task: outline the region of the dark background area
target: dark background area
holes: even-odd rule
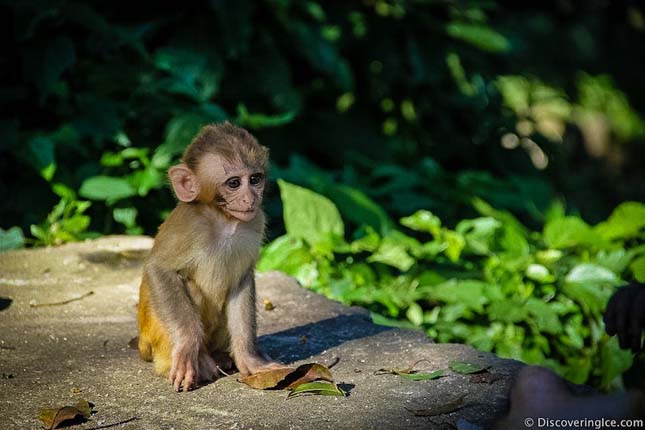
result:
[[[61,222],[81,212],[69,203],[76,200],[95,200],[84,212],[92,222],[72,222],[67,229],[73,238],[91,231],[105,233],[142,231],[151,235],[174,201],[165,184],[165,172],[202,124],[228,119],[248,128],[272,151],[273,174],[324,192],[317,174],[363,191],[396,219],[424,207],[453,222],[472,213],[469,202],[475,195],[538,226],[553,199],[561,199],[569,210],[594,223],[602,219],[622,200],[645,200],[643,176],[645,126],[642,119],[644,90],[642,47],[645,43],[645,14],[639,2],[575,1],[521,2],[485,1],[406,1],[312,2],[262,1],[160,2],[151,7],[125,2],[20,1],[2,4],[2,119],[0,123],[1,227],[19,226],[28,234],[32,224],[51,229],[43,220],[62,197],[67,203]],[[280,206],[274,190],[267,207],[273,237],[281,232]],[[51,234],[37,240],[46,243],[66,240]],[[84,182],[95,176],[114,179],[109,182]],[[113,208],[128,209],[126,219],[113,213]],[[512,150],[499,144],[505,135]]]

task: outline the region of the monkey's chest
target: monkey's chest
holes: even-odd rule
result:
[[[230,289],[236,287],[249,270],[253,269],[258,256],[259,248],[261,244],[261,236],[240,233],[230,238],[219,238],[209,243],[207,251],[199,256],[194,267],[194,280],[202,291],[209,296],[214,295],[227,294]]]

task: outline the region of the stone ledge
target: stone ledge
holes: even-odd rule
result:
[[[286,400],[286,392],[254,390],[227,377],[188,393],[174,393],[165,379],[154,376],[150,365],[139,360],[137,351],[128,348],[128,343],[136,334],[136,307],[142,262],[152,243],[148,237],[113,236],[59,247],[16,251],[0,254],[0,298],[11,299],[9,306],[0,312],[0,373],[14,377],[0,380],[0,415],[3,429],[38,428],[37,411],[42,407],[75,403],[79,397],[94,403],[96,413],[89,422],[72,428],[85,429],[137,418],[114,429],[295,429],[328,428],[341,429],[454,428],[459,418],[482,426],[503,413],[512,377],[522,365],[463,345],[434,343],[421,332],[393,329],[372,324],[365,309],[345,306],[300,287],[295,280],[277,272],[257,275],[258,302],[268,298],[276,307],[269,312],[259,305],[260,342],[269,354],[286,363],[298,364],[314,361],[328,364],[338,360],[333,370],[336,379],[350,394],[345,398],[311,396]],[[393,375],[373,375],[377,369],[405,367],[422,358],[429,361],[428,369],[446,368],[449,362],[459,360],[488,365],[501,378],[491,384],[472,384],[467,376],[452,374],[434,381],[409,381]],[[459,411],[432,417],[417,417],[408,411],[444,404],[464,394],[464,405]],[[91,291],[92,295],[61,306],[31,307],[30,303],[51,303],[81,296]]]

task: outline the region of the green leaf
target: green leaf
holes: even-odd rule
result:
[[[555,281],[555,276],[550,273],[548,269],[544,266],[539,264],[530,264],[526,269],[525,273],[528,278],[535,281],[542,283],[551,283]]]
[[[446,247],[444,252],[449,259],[454,263],[458,261],[462,251],[464,248],[466,243],[464,238],[459,234],[455,232],[448,230],[444,230],[442,234],[442,238]]]
[[[96,176],[87,179],[83,182],[79,190],[79,194],[83,197],[95,200],[103,200],[111,202],[134,196],[136,192],[135,190],[126,179],[122,178],[105,176]]]
[[[122,224],[127,228],[132,228],[136,226],[137,209],[133,207],[128,207],[124,208],[113,208],[113,216],[116,221]]]
[[[440,378],[446,375],[444,369],[440,369],[429,373],[404,373],[396,372],[396,374],[406,379],[415,381],[428,380],[432,380]]]
[[[0,227],[0,253],[8,250],[17,249],[24,247],[24,237],[21,227],[15,226],[5,230]]]
[[[312,246],[323,245],[330,246],[336,242],[342,241],[344,236],[344,225],[336,206],[327,198],[312,191],[287,182],[282,180],[278,180],[283,206],[283,214],[286,230],[291,237],[302,239]]]
[[[595,232],[603,238],[609,240],[621,239],[623,240],[638,236],[642,229],[645,228],[645,204],[638,202],[626,202],[621,204],[613,211],[608,220],[599,224],[594,228]]]
[[[638,282],[645,283],[645,256],[641,256],[635,260],[631,263],[630,268],[635,278]]]
[[[570,217],[558,218],[546,224],[543,231],[544,241],[549,247],[557,249],[572,247],[580,245],[585,246],[593,246],[603,242],[601,238],[594,232],[592,228],[581,219],[577,217],[569,216]]]
[[[505,228],[512,228],[519,234],[526,236],[528,231],[520,221],[508,211],[500,210],[494,208],[485,201],[479,198],[475,198],[471,201],[473,206],[477,212],[484,216],[491,217],[496,219],[504,224]]]
[[[613,336],[604,342],[600,350],[601,360],[601,373],[602,377],[601,386],[607,389],[612,387],[613,381],[632,366],[633,360],[631,351],[621,349],[619,345],[617,337]]]
[[[256,268],[260,272],[272,270],[280,270],[290,275],[295,276],[299,269],[312,261],[312,257],[310,253],[306,248],[302,239],[292,237],[288,235],[285,235],[277,238],[262,249],[259,261]]]
[[[400,219],[401,224],[413,230],[430,233],[435,237],[439,237],[441,230],[441,223],[440,219],[429,211],[425,210],[419,210],[412,215]]]
[[[611,285],[613,286],[620,285],[622,282],[618,276],[613,272],[601,266],[587,263],[576,265],[566,276],[565,281],[568,283],[575,283],[599,285]]]
[[[379,246],[381,238],[377,232],[371,227],[367,225],[363,230],[364,235],[355,240],[350,243],[350,248],[353,253],[358,253],[363,251],[374,252]]]
[[[373,323],[379,325],[398,328],[414,330],[419,330],[419,327],[414,325],[408,321],[389,318],[374,312],[370,312],[371,318]]]
[[[339,209],[345,219],[352,221],[358,225],[365,224],[372,227],[381,234],[387,234],[392,228],[392,222],[383,208],[381,207],[363,192],[355,188],[341,184],[332,183],[323,187],[321,191],[331,199]]]
[[[152,166],[149,166],[142,170],[138,170],[125,178],[129,181],[129,182],[136,191],[139,196],[146,196],[151,189],[156,189],[160,188],[164,185],[165,175],[158,169]]]
[[[408,254],[406,245],[397,241],[390,236],[386,236],[381,242],[378,248],[367,260],[369,262],[378,262],[392,266],[404,272],[410,269],[414,265],[416,261]]]
[[[460,280],[452,279],[443,283],[428,287],[428,296],[435,300],[443,301],[449,304],[457,304],[467,309],[471,309],[482,314],[485,308],[482,306],[488,302],[485,292],[488,288],[488,284],[484,282],[476,280]]]
[[[416,303],[411,303],[406,312],[406,317],[416,326],[422,326],[424,317],[422,308]]]
[[[76,214],[76,215],[66,218],[60,221],[61,230],[65,232],[70,233],[74,236],[85,231],[89,227],[90,223],[90,217],[86,215]]]
[[[291,398],[300,395],[305,394],[309,394],[331,396],[339,396],[343,397],[347,394],[343,390],[334,383],[322,382],[312,382],[308,383],[302,384],[292,390],[286,398]]]
[[[621,248],[622,249],[610,250],[601,250],[595,255],[594,263],[604,267],[616,273],[622,273],[627,267],[634,256],[633,250],[627,251]]]
[[[462,220],[455,228],[456,232],[462,235],[466,242],[467,249],[474,254],[479,255],[486,255],[490,253],[496,231],[502,226],[501,222],[491,217],[483,217],[469,220]]]
[[[237,106],[238,117],[236,121],[238,123],[242,126],[257,129],[282,126],[291,122],[295,119],[297,112],[293,111],[286,112],[278,115],[268,115],[257,113],[249,113],[245,105],[240,103]]]
[[[530,297],[524,305],[526,309],[534,318],[538,329],[542,332],[552,334],[558,334],[562,332],[563,328],[558,314],[554,307],[534,297]]]
[[[456,39],[462,40],[485,51],[496,53],[504,53],[510,51],[511,45],[507,38],[501,34],[487,26],[479,24],[474,24],[453,22],[446,26],[446,30],[447,34]]]
[[[526,319],[528,314],[526,309],[523,303],[517,300],[512,300],[508,299],[493,302],[487,307],[487,312],[491,320],[509,323],[513,323],[522,321]]]
[[[454,362],[449,363],[449,368],[453,371],[457,373],[464,374],[471,374],[480,372],[486,369],[486,367],[466,362],[452,361]]]

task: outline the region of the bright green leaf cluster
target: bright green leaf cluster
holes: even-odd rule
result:
[[[376,323],[421,330],[442,342],[465,342],[500,355],[550,367],[574,382],[589,382],[608,388],[631,363],[631,358],[603,333],[601,315],[611,294],[628,279],[643,277],[645,246],[637,246],[645,237],[643,218],[638,215],[645,207],[642,203],[628,202],[618,207],[606,222],[591,227],[578,217],[564,215],[563,211],[554,212],[541,234],[529,230],[508,212],[497,210],[480,199],[473,203],[482,216],[461,221],[452,230],[430,211],[420,210],[400,220],[400,226],[380,232],[369,226],[358,228],[351,242],[345,242],[346,231],[340,214],[332,201],[314,192],[281,180],[280,185],[287,234],[270,243],[263,249],[258,270],[278,269],[295,276],[304,285],[337,300],[370,308]]]

